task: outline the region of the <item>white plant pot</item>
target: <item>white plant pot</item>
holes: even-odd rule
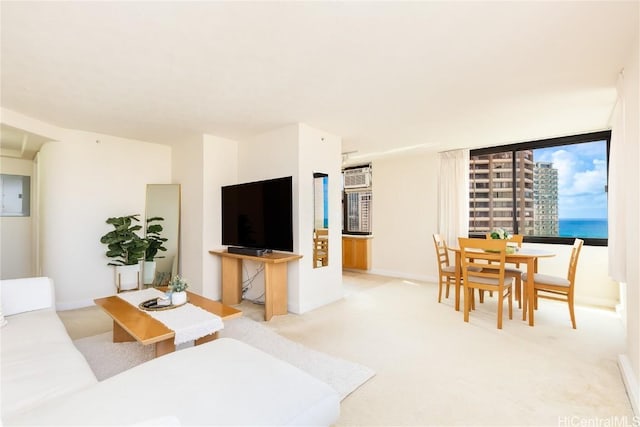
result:
[[[116,266],[115,269],[115,281],[118,291],[131,290],[138,289],[140,285],[140,264],[136,264],[132,265]]]
[[[187,295],[186,291],[181,291],[183,292],[173,292],[171,295],[171,301],[172,305],[181,305],[187,302]]]
[[[144,262],[143,271],[143,279],[144,277],[143,283],[146,285],[150,285],[153,283],[155,276],[156,266],[156,262],[154,261],[146,261]]]

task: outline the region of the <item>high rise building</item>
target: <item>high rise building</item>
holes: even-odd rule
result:
[[[534,234],[537,236],[558,236],[559,232],[558,205],[558,170],[553,167],[553,163],[547,162],[536,162],[534,168]]]
[[[515,167],[511,151],[470,157],[470,218],[469,225],[470,233],[485,233],[497,228],[502,228],[512,233],[515,231],[513,226],[514,214],[518,224],[518,234],[533,235],[534,227],[534,202],[533,151],[527,150],[516,152]],[[515,171],[515,189],[513,172]]]

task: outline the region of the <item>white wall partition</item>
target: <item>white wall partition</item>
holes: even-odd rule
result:
[[[338,137],[302,124],[295,124],[260,134],[250,141],[239,145],[239,165],[238,182],[244,182],[288,176],[293,176],[293,210],[294,252],[304,256],[300,261],[288,263],[288,310],[295,313],[302,313],[342,297],[340,223],[340,153],[341,141]],[[337,226],[331,227],[330,243],[335,249],[330,249],[329,267],[318,269],[312,269],[313,197],[313,171],[329,173],[330,191],[330,220]],[[264,277],[260,274],[254,280],[255,288],[250,290],[247,295],[249,299],[261,295]],[[258,265],[247,263],[250,275],[257,271]]]
[[[221,298],[221,257],[210,255],[209,250],[220,248],[221,244],[221,187],[237,183],[238,169],[238,142],[209,135],[204,135],[203,140],[204,147],[203,154],[204,169],[203,178],[203,220],[201,232],[203,245],[202,250],[203,263],[202,286],[204,296],[217,300]]]
[[[341,187],[341,138],[302,124],[299,128],[299,145],[300,149],[298,174],[299,220],[298,228],[300,251],[305,257],[299,261],[300,274],[299,297],[299,312],[305,312],[339,299],[343,297],[342,276],[342,266]],[[328,174],[328,191],[329,257],[328,266],[320,268],[313,268],[314,193],[314,171]]]
[[[239,144],[238,177],[238,183],[248,182],[288,176],[292,176],[293,194],[293,252],[300,253],[299,238],[297,231],[299,202],[297,195],[298,189],[298,125],[294,124],[265,132]],[[292,262],[287,264],[288,270],[288,311],[299,312],[299,294],[298,290],[299,276],[299,266],[297,262]],[[249,262],[244,262],[249,276],[256,275],[246,296],[249,300],[259,300],[264,291],[264,275],[258,272],[261,264]]]
[[[201,135],[193,138],[174,142],[172,153],[172,183],[181,184],[180,256],[180,264],[178,270],[189,282],[191,289],[196,293],[200,291],[202,286],[203,250],[202,240],[203,206],[202,196],[204,184],[203,179],[203,145]]]
[[[190,290],[216,300],[221,298],[221,285],[220,260],[208,252],[221,246],[221,227],[220,190],[221,186],[236,183],[237,179],[238,142],[205,134],[197,138],[175,142],[173,150],[173,181],[182,185],[181,245],[181,275],[190,283]]]

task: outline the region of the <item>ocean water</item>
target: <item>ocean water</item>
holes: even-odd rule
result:
[[[607,238],[608,234],[608,223],[607,219],[559,219],[559,237],[576,237],[599,238]]]

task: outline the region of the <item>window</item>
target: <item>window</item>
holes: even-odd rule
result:
[[[523,234],[528,242],[562,243],[571,244],[576,237],[584,239],[586,244],[602,246],[607,245],[608,232],[607,211],[607,197],[608,157],[611,131],[592,133],[475,150],[470,152],[470,236],[479,237],[495,228],[503,228],[513,233]]]

